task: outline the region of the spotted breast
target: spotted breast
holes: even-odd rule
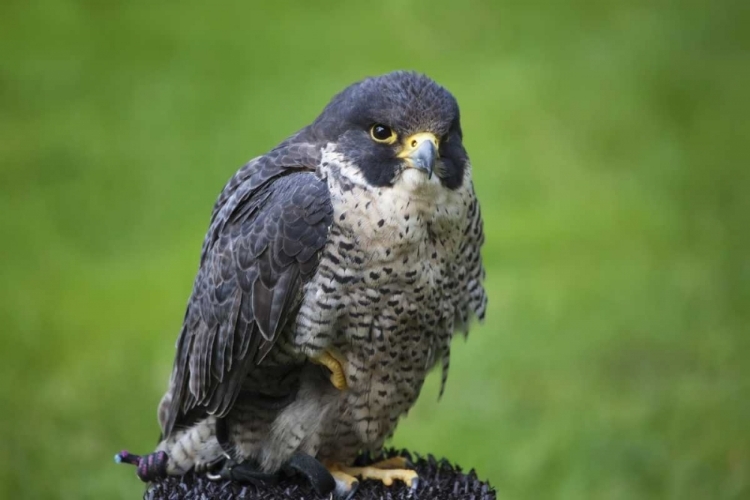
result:
[[[352,460],[360,449],[378,450],[392,433],[398,420],[416,401],[428,371],[442,360],[444,386],[448,371],[451,339],[454,331],[464,329],[471,315],[483,318],[487,299],[480,284],[484,273],[478,251],[482,240],[481,219],[467,168],[464,185],[456,191],[441,190],[437,182],[424,183],[418,172],[413,181],[424,185],[410,187],[408,177],[400,187],[388,189],[374,188],[362,179],[361,174],[331,147],[324,152],[319,174],[327,180],[334,210],[333,225],[315,278],[305,287],[304,297],[294,330],[296,344],[312,358],[322,350],[333,347],[344,359],[348,388],[331,401],[322,420],[319,457],[342,461]]]

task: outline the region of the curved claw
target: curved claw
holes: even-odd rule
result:
[[[222,464],[222,467],[217,472],[207,471],[206,476],[209,480],[214,481],[218,481],[227,479],[231,479],[231,471],[236,463],[228,453],[224,452],[223,455],[223,459],[219,458],[213,465]]]
[[[212,473],[207,471],[206,476],[210,481],[219,481],[225,479],[226,479],[221,473],[217,474]]]
[[[335,470],[331,473],[335,481],[335,488],[333,497],[339,500],[351,500],[359,489],[360,482],[356,478],[338,470]]]
[[[416,491],[418,489],[419,485],[419,479],[420,478],[417,477],[413,478],[410,486],[409,487],[412,492]]]

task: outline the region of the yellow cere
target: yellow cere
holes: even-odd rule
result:
[[[436,136],[433,133],[421,132],[408,137],[403,142],[403,149],[397,156],[401,158],[405,158],[409,156],[425,141],[431,141],[438,149],[439,142]]]

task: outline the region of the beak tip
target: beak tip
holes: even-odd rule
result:
[[[414,167],[428,174],[428,179],[431,179],[433,174],[436,160],[436,146],[430,141],[425,141],[410,155]]]

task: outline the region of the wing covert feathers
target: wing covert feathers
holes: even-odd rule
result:
[[[177,352],[170,386],[171,400],[161,423],[164,436],[169,435],[182,418],[195,409],[222,416],[231,408],[248,371],[267,354],[296,307],[301,286],[311,278],[317,267],[319,253],[326,241],[332,217],[332,210],[327,185],[312,172],[319,161],[319,153],[312,145],[287,143],[247,164],[227,183],[214,208],[209,229],[201,253],[201,261],[177,346]]]

